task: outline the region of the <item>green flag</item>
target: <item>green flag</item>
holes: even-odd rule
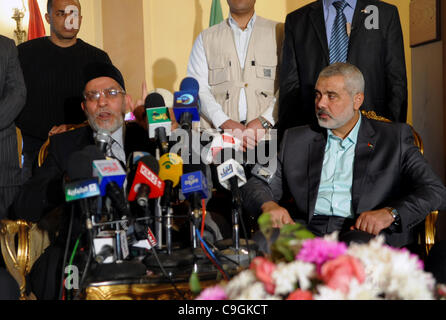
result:
[[[210,21],[209,25],[210,27],[214,25],[218,24],[223,21],[223,15],[220,0],[212,0],[212,4],[210,16]]]

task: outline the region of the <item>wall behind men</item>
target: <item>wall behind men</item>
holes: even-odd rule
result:
[[[80,32],[78,36],[87,42],[99,47],[102,47],[102,11],[101,13],[102,0],[80,0],[82,8],[82,14],[83,18]],[[14,30],[16,29],[16,22],[11,18],[13,14],[13,8],[19,6],[22,2],[22,0],[2,0],[0,3],[0,34],[15,40]],[[47,37],[50,33],[50,25],[46,22],[45,17],[47,5],[47,0],[37,0],[46,31]],[[22,26],[28,32],[29,13],[28,8],[28,0],[24,1],[26,9],[25,16],[23,19]]]
[[[126,77],[133,77],[127,89],[132,96],[137,97],[141,95],[140,82],[147,80],[149,89],[157,88],[165,88],[171,91],[178,90],[181,81],[186,75],[188,58],[194,41],[200,32],[208,27],[211,4],[212,0],[155,0],[121,1],[121,4],[112,0],[81,0],[83,20],[79,37],[89,43],[107,51]],[[284,22],[288,13],[309,3],[314,0],[257,0],[256,7],[257,14],[269,19]],[[412,124],[412,102],[411,51],[409,45],[409,0],[385,0],[397,6],[399,10],[404,36],[408,77],[409,97],[409,104],[408,121]],[[13,6],[22,0],[1,0],[0,5],[0,33],[13,39],[14,35],[15,23],[11,18]],[[43,17],[46,12],[46,0],[37,0]],[[226,0],[221,0],[224,17],[227,17],[229,9]],[[122,43],[121,48],[112,42],[114,36]],[[143,11],[135,18],[134,13],[136,2],[138,10]],[[134,70],[143,68],[144,75],[135,74]],[[124,51],[134,58],[121,57]],[[24,19],[24,26],[26,26],[29,18],[27,13]],[[49,25],[44,21],[46,31],[49,36]],[[134,35],[135,31],[143,34]],[[138,30],[137,25],[143,27]],[[108,39],[106,44],[103,39]]]
[[[186,75],[188,59],[195,39],[201,31],[208,27],[210,10],[212,0],[165,0],[161,1],[151,0],[144,0],[144,19],[146,79],[150,88],[161,87],[174,91],[178,89],[181,81]],[[314,0],[257,0],[256,5],[257,14],[269,19],[284,22],[287,14],[313,1]],[[412,103],[411,90],[411,51],[409,45],[409,0],[385,0],[397,6],[399,10],[404,35],[406,59],[408,77],[409,103],[408,121],[412,123],[412,116],[411,107]],[[221,0],[224,17],[227,17],[229,10],[226,0]]]

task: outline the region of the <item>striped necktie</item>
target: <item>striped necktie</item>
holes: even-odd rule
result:
[[[333,5],[336,9],[337,13],[334,21],[331,35],[330,48],[330,64],[337,62],[346,62],[347,58],[349,39],[346,28],[347,21],[346,17],[343,12],[347,4],[345,0],[333,2]]]

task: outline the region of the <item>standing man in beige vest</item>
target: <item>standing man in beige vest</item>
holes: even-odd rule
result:
[[[227,0],[230,10],[228,19],[203,31],[195,41],[191,54],[188,67],[188,76],[195,78],[200,83],[201,117],[201,129],[215,129],[229,132],[238,137],[249,136],[253,138],[242,139],[244,148],[253,147],[263,138],[267,130],[273,127],[277,119],[276,100],[276,95],[278,88],[279,60],[283,37],[283,25],[263,18],[256,15],[255,10],[256,0]],[[246,134],[249,130],[256,135]]]

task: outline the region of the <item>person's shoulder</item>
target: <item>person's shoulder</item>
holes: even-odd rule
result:
[[[286,130],[284,135],[284,139],[286,138],[287,141],[297,141],[302,142],[313,139],[318,136],[322,135],[324,129],[316,125],[302,125],[304,126],[299,126],[290,128]]]
[[[368,0],[366,4],[367,6],[370,5],[375,5],[377,8],[382,9],[397,10],[397,6],[393,4],[384,1],[378,0]]]
[[[11,46],[15,45],[15,44],[14,40],[11,39],[5,36],[1,35],[0,36],[0,44],[3,46]]]
[[[85,50],[102,54],[106,54],[107,53],[103,50],[97,47],[86,42],[79,38],[77,38],[77,42],[78,46],[84,49]]]
[[[9,52],[9,54],[11,53],[13,48],[15,47],[15,43],[14,40],[11,39],[4,36],[0,35],[0,52],[3,53]]]
[[[321,2],[317,1],[315,1],[306,5],[291,12],[287,15],[287,19],[296,19],[305,15],[306,15],[311,12],[315,9],[321,6]]]
[[[200,35],[203,36],[207,34],[210,34],[218,31],[225,27],[229,27],[228,20],[229,19],[225,19],[219,23],[209,27],[206,29],[202,31]]]
[[[261,22],[266,25],[273,26],[283,23],[281,22],[265,18],[261,16],[257,16],[257,21]]]
[[[80,127],[58,134],[55,135],[50,138],[50,143],[53,144],[65,144],[70,143],[75,141],[80,137],[85,135],[91,133],[91,128],[86,124],[81,124]]]
[[[30,50],[35,50],[41,48],[47,47],[47,44],[49,44],[47,37],[42,37],[38,38],[26,41],[18,45],[17,47],[20,52],[22,52]]]

